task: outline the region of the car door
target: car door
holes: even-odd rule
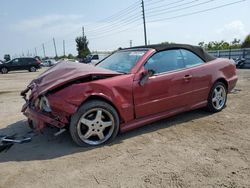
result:
[[[189,100],[192,94],[192,89],[190,82],[191,78],[190,74],[190,70],[185,69],[183,58],[179,49],[174,50],[169,50],[158,52],[148,59],[143,68],[143,69],[148,70],[152,70],[155,72],[153,76],[149,77],[143,86],[140,85],[138,81],[135,80],[133,84],[134,96],[134,106],[135,110],[136,118],[140,118],[146,116],[166,111],[175,111],[181,110],[189,105]]]
[[[23,70],[29,70],[29,69],[31,65],[31,58],[20,58],[21,63],[19,64],[21,64],[20,69]]]
[[[212,79],[212,71],[209,67],[209,63],[207,63],[195,54],[189,50],[181,49],[181,51],[184,61],[185,67],[190,70],[190,74],[192,75],[192,80],[190,81],[192,86],[192,98],[189,100],[192,101],[192,106],[194,106],[198,105],[202,102],[206,102],[210,89],[210,87]]]
[[[17,59],[14,59],[10,62],[8,64],[8,69],[11,70],[20,70],[21,62],[19,58],[15,58]]]

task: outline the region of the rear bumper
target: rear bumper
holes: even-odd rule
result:
[[[238,80],[238,78],[236,74],[235,76],[234,76],[230,79],[228,81],[228,92],[231,92],[234,88],[235,87]]]
[[[48,125],[56,127],[61,128],[66,126],[67,122],[62,122],[57,119],[60,119],[52,116],[54,115],[46,114],[45,114],[41,112],[36,111],[30,108],[28,104],[27,103],[23,106],[22,110],[23,114],[35,124],[36,130],[40,131],[41,130]]]

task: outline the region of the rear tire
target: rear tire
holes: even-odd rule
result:
[[[225,107],[227,99],[227,88],[224,83],[220,82],[216,82],[211,89],[211,90],[209,94],[207,107],[208,111],[215,113],[220,111]]]
[[[4,67],[2,68],[1,69],[1,73],[3,74],[7,74],[8,73],[8,69]]]
[[[36,72],[37,68],[36,70],[36,67],[33,66],[29,68],[29,72]]]
[[[119,117],[115,109],[109,104],[103,101],[99,100],[92,100],[88,101],[81,106],[76,113],[72,116],[70,124],[70,133],[73,140],[77,145],[82,146],[97,146],[109,142],[114,139],[117,135],[119,131]]]

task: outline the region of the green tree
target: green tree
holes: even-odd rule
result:
[[[11,60],[11,56],[9,54],[5,54],[4,57],[4,58],[6,62],[10,60]]]
[[[205,42],[203,41],[201,42],[199,42],[198,45],[203,48],[205,47]]]
[[[72,54],[68,54],[68,59],[74,59],[75,58]]]
[[[236,49],[241,47],[241,40],[236,38],[231,42],[231,46],[230,46],[232,49]]]
[[[90,55],[90,51],[88,47],[89,41],[87,39],[86,35],[84,34],[84,30],[82,36],[80,36],[75,39],[78,53],[78,58],[85,58],[89,53]]]
[[[244,48],[250,48],[250,34],[248,35],[247,35],[244,41],[245,42],[243,42],[241,47]]]
[[[229,43],[223,40],[219,41],[212,41],[207,43],[201,42],[198,43],[198,45],[206,49],[207,50],[223,50],[233,48],[240,48],[241,44],[241,41],[239,39],[235,39],[230,43]]]

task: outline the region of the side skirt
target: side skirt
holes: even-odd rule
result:
[[[156,114],[148,116],[138,119],[136,119],[127,123],[121,124],[120,127],[120,131],[121,133],[129,131],[145,125],[152,123],[156,121],[170,117],[181,113],[184,112],[201,108],[205,107],[207,105],[207,101],[203,101],[203,102],[198,103],[190,107],[183,107],[175,110],[164,112],[163,112]]]

